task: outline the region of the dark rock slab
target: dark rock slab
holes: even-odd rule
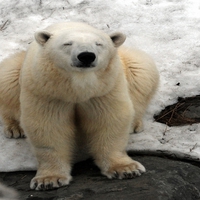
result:
[[[36,191],[30,190],[29,185],[31,178],[35,176],[35,172],[24,172],[0,173],[0,181],[7,185],[16,189],[20,195],[20,200],[77,200],[81,199],[100,200],[154,200],[193,200],[200,199],[200,164],[196,163],[196,165],[186,162],[151,156],[135,156],[134,158],[146,166],[147,172],[140,177],[134,179],[124,180],[109,180],[105,177],[101,175],[99,169],[95,167],[92,161],[87,161],[74,165],[73,175],[74,179],[69,186],[50,191]]]
[[[177,103],[168,106],[157,115],[154,116],[155,120],[158,122],[163,123],[169,126],[175,126],[190,125],[194,123],[200,123],[200,95],[198,95],[196,96],[183,98],[179,97]]]

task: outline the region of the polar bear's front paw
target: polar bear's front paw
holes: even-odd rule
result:
[[[17,124],[13,124],[9,126],[6,126],[4,129],[5,136],[8,138],[25,138],[24,132],[22,128]]]
[[[67,177],[57,176],[37,176],[39,177],[35,177],[31,180],[30,187],[31,189],[40,190],[49,190],[57,188],[64,186],[69,185],[69,183],[72,179],[72,177],[71,176]]]
[[[110,168],[109,169],[107,172],[101,172],[105,175],[110,179],[116,178],[121,179],[131,179],[135,177],[139,176],[143,173],[146,172],[145,167],[143,165],[136,161],[132,161],[131,163],[127,164],[117,164]]]

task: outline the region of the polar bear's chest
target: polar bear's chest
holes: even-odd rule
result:
[[[72,77],[72,85],[71,85],[73,89],[84,90],[86,92],[88,90],[95,90],[99,85],[99,81],[95,73],[79,73],[81,74],[77,74],[73,76]]]
[[[79,102],[87,100],[94,97],[103,95],[105,89],[103,81],[100,79],[98,77],[95,73],[85,73],[81,74],[77,74],[71,77],[71,90],[74,98]]]

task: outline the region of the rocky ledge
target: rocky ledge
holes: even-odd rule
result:
[[[109,180],[105,177],[101,175],[99,169],[95,166],[91,160],[82,162],[75,165],[72,173],[74,178],[69,186],[49,191],[36,191],[30,190],[29,185],[31,178],[34,176],[35,172],[18,172],[0,173],[0,181],[6,185],[15,189],[19,195],[18,200],[77,200],[81,199],[100,200],[104,199],[109,200],[128,200],[126,199],[142,200],[146,199],[151,200],[193,200],[200,199],[200,163],[192,163],[165,158],[150,156],[134,156],[134,159],[141,162],[147,168],[147,172],[141,176],[134,179],[122,180]],[[9,198],[3,197],[5,190],[0,192],[0,199],[11,199]]]

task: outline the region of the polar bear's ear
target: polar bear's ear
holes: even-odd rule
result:
[[[113,42],[114,46],[117,47],[118,47],[123,44],[126,39],[126,37],[123,33],[117,32],[115,33],[110,34],[110,37]]]
[[[46,31],[39,31],[37,32],[36,32],[34,36],[35,36],[36,41],[41,45],[43,46],[49,39],[49,38],[53,35]]]

